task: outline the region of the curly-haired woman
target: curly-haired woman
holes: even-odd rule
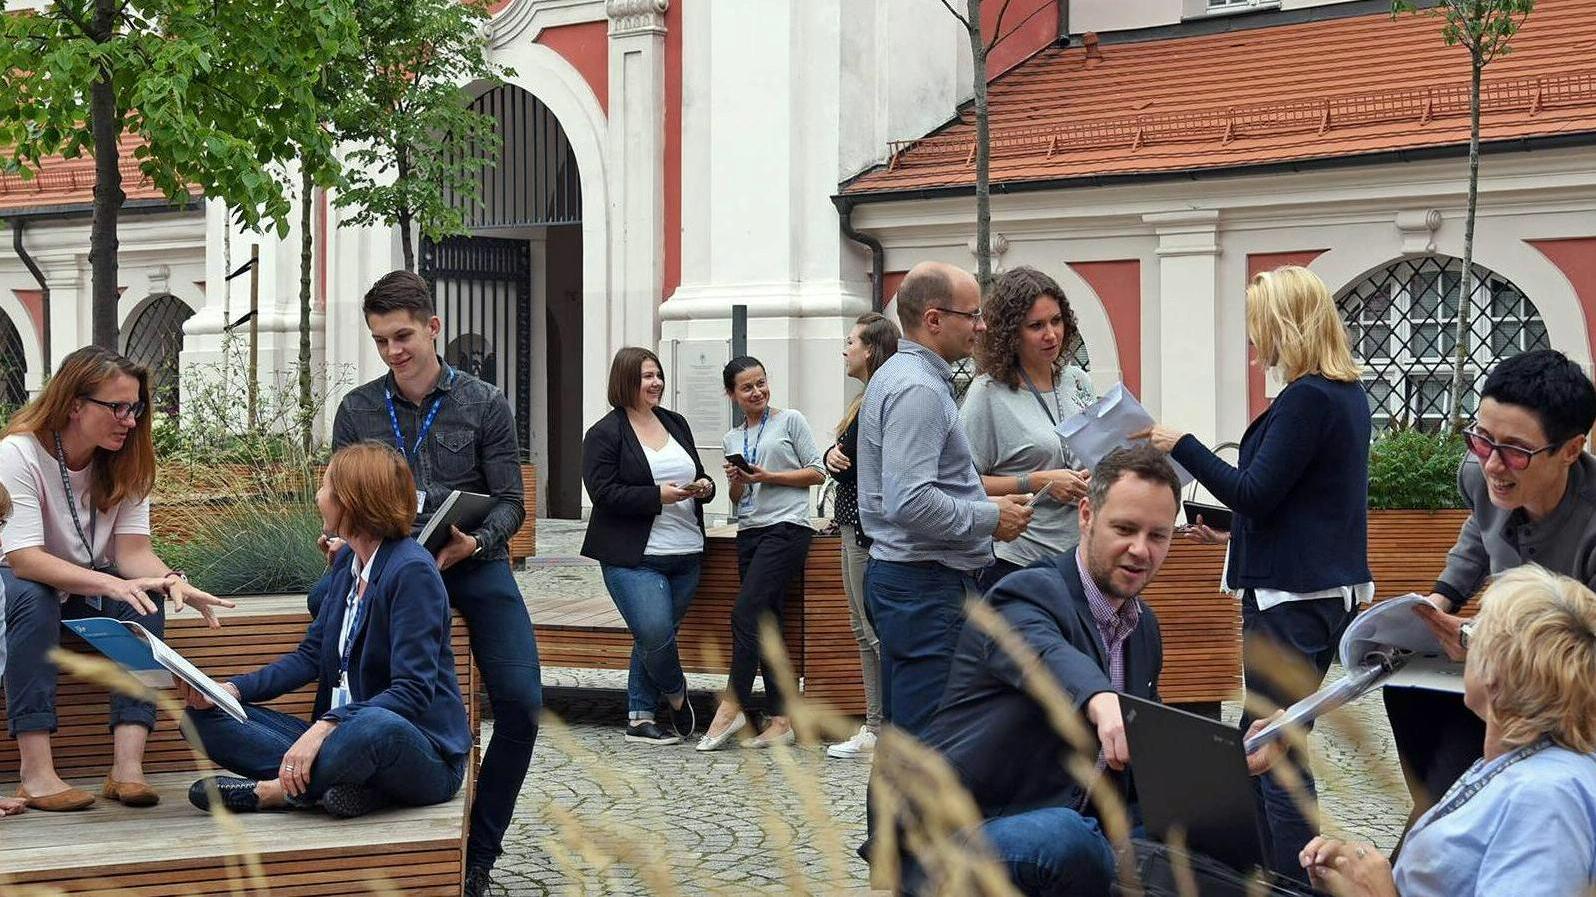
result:
[[[999,275],[982,310],[986,327],[974,353],[981,373],[972,383],[961,407],[961,416],[976,466],[988,494],[994,496],[1048,491],[1036,503],[1030,527],[1017,539],[995,545],[996,561],[976,580],[984,592],[1007,574],[1037,560],[1072,550],[1080,540],[1076,506],[1088,486],[1089,472],[1077,468],[1055,429],[1058,423],[1092,403],[1096,398],[1085,370],[1065,363],[1064,352],[1078,338],[1077,320],[1061,288],[1051,277],[1033,268],[1019,267]]]

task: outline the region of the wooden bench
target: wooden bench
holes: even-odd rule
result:
[[[72,893],[143,895],[232,893],[226,873],[246,851],[257,853],[276,895],[367,895],[379,875],[402,894],[456,895],[462,884],[469,784],[450,802],[432,807],[386,810],[355,820],[334,820],[320,813],[265,814],[240,817],[246,841],[236,840],[186,801],[187,786],[199,775],[192,751],[173,720],[163,717],[149,740],[144,767],[163,797],[159,808],[135,811],[103,799],[85,812],[60,814],[34,812],[0,822],[0,895],[12,884],[46,885]],[[223,628],[207,630],[190,611],[168,620],[166,642],[219,681],[255,669],[296,647],[310,622],[303,595],[237,597],[239,608],[223,612]],[[111,755],[104,688],[63,675],[58,696],[59,728],[51,742],[59,773],[79,786],[96,792],[109,768]],[[475,695],[476,683],[464,621],[455,615],[451,640],[463,694]],[[268,704],[288,714],[308,716],[315,693],[312,685]],[[15,741],[0,737],[0,782],[14,782],[18,767]],[[93,649],[68,635],[63,647],[88,654]],[[467,700],[473,733],[480,722],[474,700]],[[15,793],[15,784],[4,784],[2,793]]]

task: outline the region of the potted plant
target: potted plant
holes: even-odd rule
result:
[[[1390,597],[1410,592],[1429,593],[1469,512],[1463,506],[1456,487],[1457,472],[1465,453],[1462,438],[1454,433],[1434,433],[1410,427],[1399,427],[1380,433],[1371,446],[1369,468],[1368,558],[1378,597]]]

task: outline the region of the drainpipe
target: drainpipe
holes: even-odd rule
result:
[[[1058,35],[1054,44],[1061,48],[1068,48],[1071,43],[1071,34],[1069,24],[1069,8],[1071,0],[1056,0],[1058,12]]]
[[[32,257],[25,249],[23,237],[25,227],[23,217],[12,218],[13,248],[16,254],[41,288],[41,315],[40,328],[43,335],[41,340],[42,376],[48,376],[51,371],[50,337],[51,331],[51,291],[45,276]]]
[[[872,236],[854,229],[851,219],[854,203],[850,198],[838,196],[835,200],[839,210],[840,225],[843,235],[869,249],[871,254],[872,287],[871,285],[872,309],[876,312],[881,312],[884,307],[884,249],[879,240]]]

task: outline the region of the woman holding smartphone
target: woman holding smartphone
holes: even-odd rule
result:
[[[714,497],[715,487],[702,468],[687,420],[660,405],[666,381],[657,354],[645,348],[625,347],[616,354],[610,371],[608,397],[613,410],[589,429],[583,443],[583,481],[594,503],[581,553],[600,562],[605,584],[634,637],[628,681],[628,723],[625,739],[628,743],[672,745],[692,736],[697,726],[677,648],[676,633],[698,586],[704,544],[703,503]],[[664,730],[654,722],[662,697],[670,708],[671,730]]]
[[[1073,550],[1080,540],[1077,507],[1089,484],[1089,472],[1077,470],[1055,427],[1096,400],[1087,373],[1078,366],[1064,364],[1065,350],[1079,334],[1076,319],[1058,283],[1035,268],[1021,267],[1004,272],[995,282],[982,314],[987,325],[977,344],[976,359],[982,372],[967,391],[960,413],[977,471],[989,496],[1033,493],[1034,516],[1029,527],[1015,541],[995,543],[996,562],[976,578],[983,593],[1003,577],[1033,562]]]
[[[824,482],[821,454],[805,418],[797,410],[772,408],[766,371],[758,359],[744,356],[732,359],[723,370],[723,384],[745,419],[724,436],[725,473],[738,522],[737,551],[741,586],[732,617],[733,648],[728,690],[697,750],[710,751],[722,746],[748,725],[746,710],[751,706],[753,677],[762,666],[770,720],[760,735],[745,742],[752,747],[766,747],[778,741],[790,744],[794,734],[783,712],[781,687],[760,644],[760,624],[768,616],[780,630],[784,600],[790,582],[802,570],[813,535],[810,519],[809,487]]]

